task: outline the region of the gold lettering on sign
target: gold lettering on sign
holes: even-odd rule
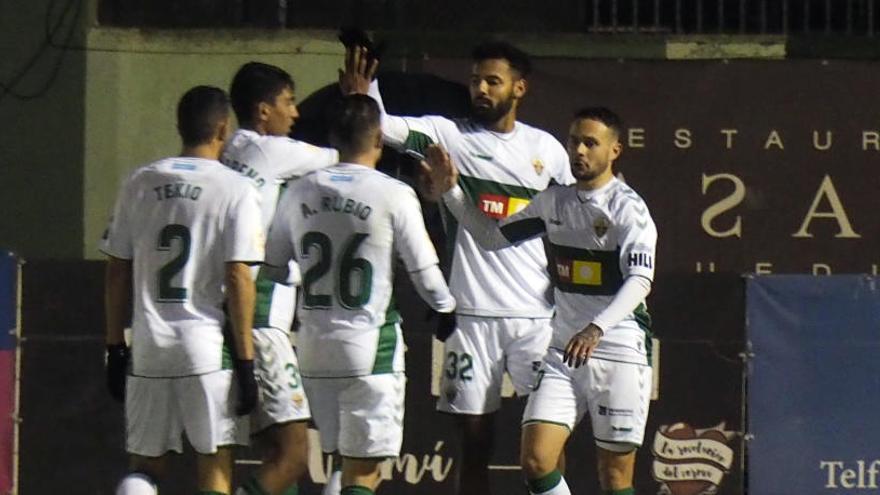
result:
[[[837,193],[830,176],[826,175],[823,180],[808,212],[800,228],[792,237],[799,238],[812,238],[813,234],[809,233],[808,229],[813,218],[832,218],[836,220],[840,229],[839,233],[834,236],[840,238],[861,238],[861,235],[855,232],[852,227]],[[827,197],[829,203],[831,207],[831,211],[817,211],[820,203],[823,197]]]
[[[772,130],[767,139],[764,146],[765,150],[770,148],[772,146],[776,146],[779,150],[784,150],[784,145],[780,136],[777,130]]]
[[[721,173],[710,176],[702,174],[702,193],[705,195],[710,185],[717,180],[726,180],[731,181],[734,185],[734,189],[733,193],[707,208],[703,213],[701,217],[701,224],[704,231],[712,237],[721,238],[734,236],[738,237],[742,237],[742,230],[741,225],[742,221],[741,216],[737,215],[735,221],[731,227],[723,231],[719,231],[712,227],[712,222],[716,217],[740,204],[744,198],[746,189],[742,180],[733,174]]]
[[[814,148],[821,151],[825,151],[831,148],[832,144],[832,134],[829,130],[825,132],[825,142],[820,144],[819,139],[819,131],[813,131],[813,142]]]
[[[628,131],[628,147],[633,148],[645,148],[645,128],[629,128]]]
[[[812,272],[814,276],[823,275],[831,275],[832,271],[830,265],[822,263],[814,263],[812,266]]]
[[[726,149],[731,149],[733,145],[733,136],[738,133],[738,129],[721,129],[720,132],[726,136]]]
[[[769,262],[757,262],[755,266],[755,274],[761,275],[768,274],[773,274],[772,269],[773,265]]]
[[[862,147],[863,151],[867,151],[870,144],[875,151],[880,151],[880,132],[874,131],[863,131],[862,138]]]
[[[692,147],[691,130],[682,128],[675,131],[675,137],[674,144],[677,148],[682,149],[687,149]]]

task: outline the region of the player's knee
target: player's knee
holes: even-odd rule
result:
[[[550,456],[545,455],[535,450],[524,448],[521,453],[520,458],[520,463],[526,479],[535,479],[543,477],[557,468],[557,459],[551,459]]]
[[[298,477],[307,469],[308,461],[308,440],[306,434],[301,435],[294,431],[287,431],[285,436],[276,444],[277,448],[273,461],[283,472],[290,473],[292,477]]]
[[[297,455],[295,456],[289,456],[280,460],[279,465],[281,472],[285,473],[292,483],[297,481],[307,469],[308,465],[307,455]],[[302,453],[306,453],[305,449]]]
[[[637,445],[626,443],[614,443],[596,442],[599,448],[598,452],[600,476],[605,480],[607,486],[613,489],[617,489],[630,487],[632,483],[634,457]]]

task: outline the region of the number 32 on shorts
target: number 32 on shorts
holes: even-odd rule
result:
[[[473,359],[471,355],[467,353],[457,353],[451,351],[447,353],[446,360],[445,374],[448,379],[453,380],[458,379],[464,381],[469,381],[473,379]]]

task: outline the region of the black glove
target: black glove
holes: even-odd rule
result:
[[[253,360],[246,360],[236,359],[234,362],[234,371],[236,375],[238,388],[238,402],[236,408],[236,414],[242,416],[250,414],[256,408],[258,397],[258,388],[254,373],[254,365]]]
[[[124,343],[120,344],[106,345],[107,354],[106,375],[107,385],[110,395],[116,400],[120,402],[125,402],[125,391],[127,370],[130,357],[130,350]]]
[[[367,51],[367,58],[370,63],[375,59],[381,59],[383,53],[385,49],[385,42],[374,43],[366,32],[360,28],[352,27],[343,27],[339,33],[338,38],[346,48],[359,47],[364,47]]]
[[[456,330],[456,319],[454,313],[439,313],[438,316],[437,326],[435,330],[435,337],[442,342],[445,342],[450,335]]]

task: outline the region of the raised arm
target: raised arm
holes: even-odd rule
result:
[[[413,151],[423,155],[430,144],[438,143],[448,147],[451,139],[459,133],[454,123],[448,119],[438,116],[406,117],[390,115],[386,112],[378,81],[374,79],[378,65],[378,60],[369,61],[366,50],[362,47],[354,47],[346,49],[345,68],[339,71],[339,81],[340,89],[343,94],[365,94],[377,101],[382,115],[382,130],[385,143],[402,152]]]
[[[488,250],[495,250],[511,246],[530,239],[543,236],[546,231],[545,225],[539,213],[539,208],[535,202],[513,216],[498,222],[484,215],[469,199],[458,185],[458,171],[445,150],[439,146],[433,145],[428,147],[425,159],[422,163],[423,172],[429,178],[431,190],[440,193],[447,208],[482,247]]]

